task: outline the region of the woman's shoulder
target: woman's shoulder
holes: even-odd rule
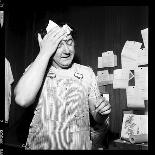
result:
[[[79,71],[86,72],[93,72],[93,69],[89,66],[79,64],[75,63],[74,66],[75,64],[75,69],[76,67]]]
[[[81,74],[87,79],[91,80],[91,78],[95,76],[95,74],[93,70],[90,66],[87,66],[79,64],[75,64],[76,72],[80,73]]]

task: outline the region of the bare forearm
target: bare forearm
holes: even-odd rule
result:
[[[39,54],[35,60],[26,73],[22,76],[17,85],[15,89],[15,99],[16,103],[22,106],[27,106],[33,103],[34,100],[42,84],[45,72],[50,58],[54,53],[55,52],[60,41],[65,37],[65,33],[66,33],[64,30],[57,26],[51,30],[45,35],[43,39],[42,39],[40,34],[38,34],[38,41],[40,49],[40,53]]]
[[[49,58],[50,57],[44,54],[40,53],[36,58],[35,60],[30,67],[26,73],[22,76],[17,85],[14,92],[15,92],[15,97],[16,103],[22,106],[29,106],[34,100],[42,84],[42,83],[46,69],[48,64]]]

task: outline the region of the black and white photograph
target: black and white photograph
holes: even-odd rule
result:
[[[1,36],[3,35],[5,48],[3,49],[5,60],[5,105],[2,101],[4,112],[4,116],[1,120],[4,126],[1,130],[1,141],[4,147],[1,152],[5,154],[12,150],[21,150],[25,152],[29,150],[98,150],[102,151],[107,150],[148,150],[148,59],[149,5],[116,5],[84,3],[72,3],[68,1],[53,3],[49,3],[45,1],[38,1],[38,4],[32,4],[28,1],[20,1],[18,4],[13,1],[9,1],[5,3],[2,1],[0,16]]]

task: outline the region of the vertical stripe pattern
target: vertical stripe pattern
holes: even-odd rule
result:
[[[89,117],[88,96],[88,92],[89,88],[88,81],[84,83],[81,79],[74,77],[74,71],[69,74],[72,76],[60,76],[56,73],[56,77],[52,78],[48,77],[46,78],[40,98],[36,109],[34,115],[34,117],[30,125],[29,134],[27,139],[26,148],[34,150],[40,149],[45,150],[45,149],[52,150],[78,150],[78,149],[82,150],[91,149],[90,131],[89,122]]]

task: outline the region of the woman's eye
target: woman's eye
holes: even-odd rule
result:
[[[67,45],[71,46],[73,42],[73,41],[74,40],[70,39],[66,41],[65,41]],[[59,49],[62,45],[63,43],[64,45],[64,42],[60,42],[58,46]]]
[[[67,43],[68,45],[72,45],[72,41],[73,43],[72,39],[68,40]]]

